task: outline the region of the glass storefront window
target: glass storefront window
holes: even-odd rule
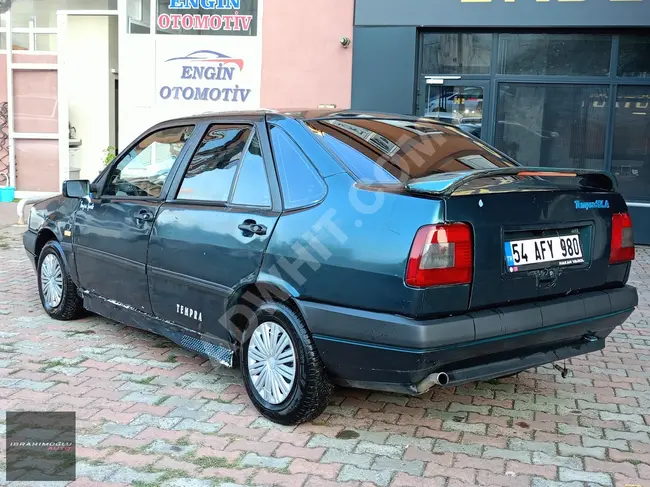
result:
[[[215,0],[205,3],[212,4],[214,8],[203,8],[198,0],[157,0],[157,21],[156,32],[160,34],[211,35],[246,36],[257,36],[258,8],[258,0]]]
[[[431,118],[457,125],[462,129],[480,138],[483,113],[484,87],[478,84],[476,85],[428,85],[425,113],[424,117]]]
[[[650,37],[636,36],[621,36],[620,39],[618,69],[618,75],[625,77],[650,77]]]
[[[619,184],[619,189],[627,199],[650,201],[650,86],[619,86],[617,92],[617,99],[614,122],[614,134],[612,158],[612,171],[617,177]]]
[[[606,128],[609,86],[512,83],[500,83],[498,93],[495,146],[521,163],[530,166],[569,167],[593,169],[604,169]]]
[[[150,23],[151,0],[127,0],[127,32],[133,34],[150,34]]]
[[[422,62],[422,74],[488,74],[490,69],[492,46],[492,34],[472,33],[424,33],[422,40],[423,57]]]
[[[34,50],[39,51],[52,51],[52,52],[57,50],[57,43],[56,45],[57,38],[57,34],[34,34]]]
[[[35,27],[42,28],[57,28],[57,10],[73,10],[83,8],[83,10],[117,10],[117,0],[83,0],[83,3],[76,0],[13,0],[11,7],[11,19],[13,28],[23,28],[30,27],[30,21]]]
[[[560,34],[499,34],[499,70],[500,74],[525,75],[558,75],[591,76],[606,76],[610,70],[610,54],[612,38],[608,35]]]
[[[25,33],[12,33],[11,41],[13,46],[12,48],[14,51],[29,50],[29,34]]]

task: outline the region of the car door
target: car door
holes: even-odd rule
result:
[[[171,193],[158,212],[151,236],[147,264],[152,308],[156,316],[225,343],[229,343],[229,333],[222,324],[227,302],[236,288],[256,280],[267,244],[281,211],[281,202],[264,124],[239,122],[206,125],[203,137],[196,151],[183,171],[178,171]]]
[[[90,201],[82,201],[76,213],[73,237],[73,249],[81,288],[103,298],[113,300],[146,313],[151,312],[146,271],[146,258],[149,238],[154,219],[172,179],[168,178],[177,159],[183,156],[186,143],[194,129],[194,125],[182,125],[155,130],[139,139],[130,149],[117,159],[100,180],[97,195],[91,195]]]

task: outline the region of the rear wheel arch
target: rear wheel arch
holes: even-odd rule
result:
[[[299,316],[304,322],[304,314],[296,299],[295,294],[283,286],[274,283],[260,282],[256,282],[244,286],[237,290],[230,299],[227,307],[227,311],[230,315],[227,319],[230,333],[234,339],[240,346],[249,339],[254,329],[250,328],[250,319],[260,307],[266,303],[278,303],[283,304]]]
[[[283,302],[273,301],[263,302],[254,313],[256,319],[246,328],[241,349],[241,367],[244,384],[250,399],[263,416],[279,424],[294,425],[309,421],[320,415],[326,408],[333,389],[327,372],[302,315],[298,309],[292,309],[289,303],[296,302],[292,299]],[[279,386],[280,377],[275,367],[284,368],[285,373],[278,372],[286,377],[288,372],[292,377],[290,390]],[[274,390],[274,383],[277,390],[284,389],[287,395],[275,402],[270,400],[268,392]],[[277,331],[280,327],[288,341],[284,341]],[[287,357],[287,346],[293,351],[293,358]],[[271,378],[271,386],[267,386],[269,374]],[[265,347],[259,344],[266,342]],[[276,343],[269,347],[268,343]],[[257,337],[251,340],[251,336]]]

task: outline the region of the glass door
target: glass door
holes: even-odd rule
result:
[[[484,107],[487,112],[487,102],[489,81],[467,81],[432,78],[425,78],[425,84],[423,106],[421,113],[424,117],[442,121],[456,125],[461,129],[477,137],[486,139],[486,134],[483,115]]]

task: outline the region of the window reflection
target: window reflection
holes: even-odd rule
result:
[[[377,119],[348,119],[344,120],[316,120],[307,122],[319,140],[335,154],[363,183],[382,183],[403,181],[449,171],[463,171],[479,168],[507,167],[512,164],[494,151],[455,127],[423,121],[400,121]],[[372,140],[386,140],[386,146],[377,146]],[[386,147],[392,148],[387,152]]]
[[[127,0],[126,20],[127,24],[127,32],[131,34],[150,34],[151,4],[150,0]]]
[[[462,33],[425,33],[422,39],[423,48],[422,71],[425,74],[488,74],[490,69],[492,43],[492,34]]]
[[[293,209],[310,205],[319,201],[325,196],[327,189],[324,182],[310,161],[298,145],[279,127],[272,127],[271,132],[271,138],[285,209]]]
[[[527,75],[589,75],[596,76],[608,74],[610,65],[611,36],[603,35],[568,34],[499,34],[499,73],[504,74]]]
[[[650,37],[646,36],[621,36],[620,40],[618,70],[618,75],[626,77],[650,77]]]
[[[92,10],[117,10],[117,0],[105,0],[101,2],[93,1],[81,1],[73,2],[70,0],[13,0],[13,2],[2,1],[2,4],[11,7],[11,19],[13,28],[25,28],[30,26],[30,23],[38,28],[57,28],[57,11],[62,10],[73,10],[77,9]]]
[[[177,196],[178,199],[224,202],[228,201],[232,184],[247,141],[251,132],[251,127],[231,126],[220,126],[211,126],[193,157],[189,165]]]
[[[158,197],[161,195],[162,188],[175,161],[193,131],[193,126],[185,126],[161,130],[150,135],[138,142],[134,148],[113,168],[103,194],[105,196]]]
[[[543,85],[512,83],[500,83],[497,104],[496,147],[524,165],[535,166],[568,167],[599,169],[604,169],[604,148],[608,101],[608,86],[570,85]]]
[[[430,118],[457,125],[462,129],[480,138],[483,114],[484,89],[480,86],[427,85],[427,101],[425,117]]]
[[[612,161],[612,171],[617,177],[619,184],[619,190],[628,198],[638,200],[650,200],[650,86],[619,86],[617,96],[614,126],[614,135]]]
[[[241,166],[237,181],[232,203],[239,205],[267,207],[271,207],[271,196],[265,166],[260,147],[257,135],[255,134],[250,144]]]

